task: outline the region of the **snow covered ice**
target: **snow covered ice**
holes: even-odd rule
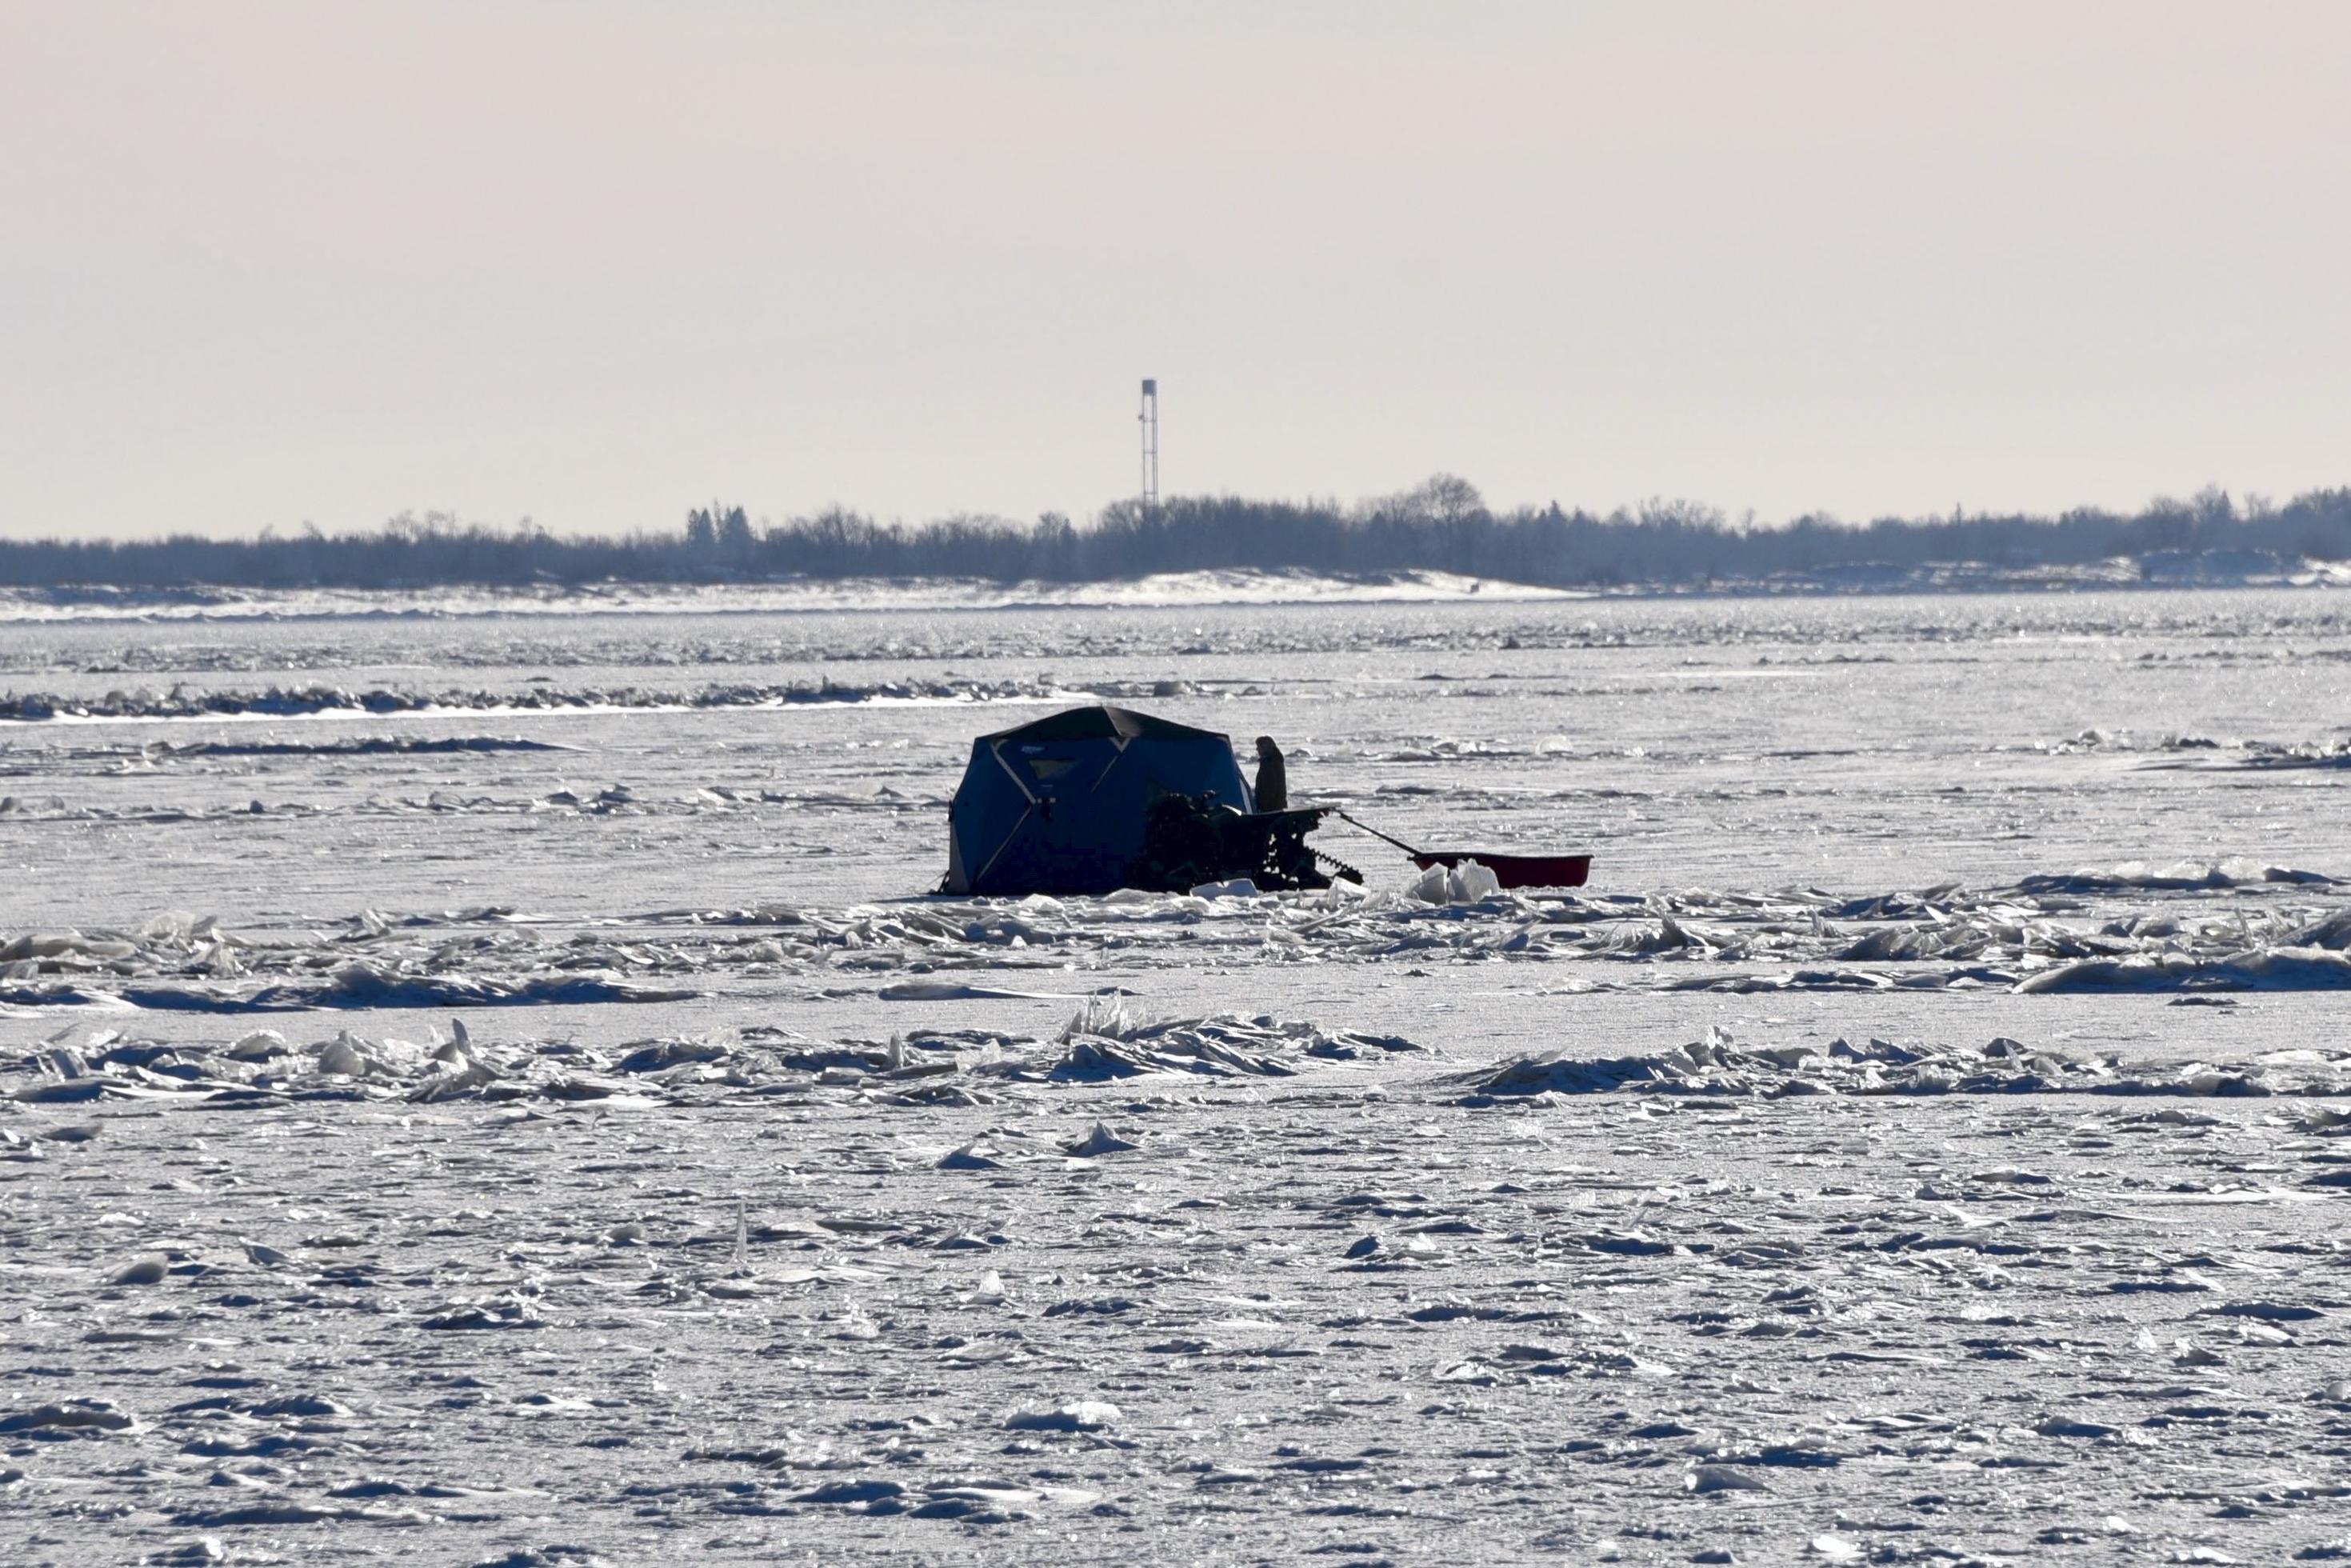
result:
[[[2351,1551],[2344,1205],[2351,1200],[2350,613],[2329,590],[1690,601],[1474,597],[1437,583],[1422,601],[1059,605],[657,596],[582,605],[295,603],[0,617],[0,1536],[7,1562],[1003,1560],[1483,1561],[2318,1561]],[[1510,893],[1326,829],[1369,888],[993,901],[924,897],[945,868],[944,807],[974,733],[1095,696],[1285,747],[1293,789],[1431,847],[1593,851],[1593,883],[1572,894]]]

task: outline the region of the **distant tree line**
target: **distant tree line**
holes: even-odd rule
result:
[[[2082,508],[2057,516],[1970,515],[1849,524],[1821,515],[1763,527],[1688,503],[1654,503],[1602,516],[1557,507],[1493,511],[1467,480],[1441,475],[1405,493],[1358,503],[1259,501],[1232,497],[1179,497],[1154,507],[1119,501],[1084,527],[1053,512],[1030,522],[964,515],[913,526],[888,524],[839,507],[771,525],[732,505],[693,508],[680,531],[561,538],[528,523],[509,529],[460,522],[449,515],[400,516],[374,532],[329,535],[315,529],[234,539],[180,535],[147,540],[0,539],[0,586],[40,588],[406,588],[756,581],[791,578],[935,577],[1068,582],[1127,579],[1157,572],[1241,569],[1359,573],[1431,570],[1561,587],[1743,581],[1876,565],[1907,569],[1952,562],[2015,568],[2079,565],[2169,552],[2241,551],[2336,560],[2351,559],[2351,488],[2311,492],[2279,507],[2209,489],[2188,500],[2159,499],[2132,515]]]

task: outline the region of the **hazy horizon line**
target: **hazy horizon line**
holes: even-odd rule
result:
[[[1685,524],[1702,519],[1730,532],[1770,533],[1804,526],[1859,530],[1985,520],[2056,524],[2074,518],[2121,519],[2178,513],[2256,520],[2298,506],[2316,505],[2351,491],[2351,483],[2309,487],[2281,500],[2257,490],[2235,491],[2214,481],[2186,497],[2158,490],[2135,508],[2086,502],[2053,509],[1954,506],[1948,511],[1881,512],[1861,518],[1820,507],[1771,518],[1687,497],[1656,494],[1602,509],[1556,499],[1491,507],[1470,482],[1441,472],[1405,490],[1342,500],[1333,493],[1264,497],[1227,488],[1169,496],[1152,505],[1163,513],[1207,505],[1272,507],[1364,520],[1406,511],[1439,486],[1462,486],[1468,493],[1457,511],[1479,513],[1499,523],[1553,515],[1612,524],[1669,517]],[[235,546],[309,538],[360,540],[404,531],[547,538],[591,544],[675,537],[697,512],[741,510],[758,529],[787,528],[838,517],[898,534],[946,526],[993,528],[1012,533],[1060,523],[1090,529],[1141,511],[1146,505],[1137,496],[1109,499],[1082,517],[1049,508],[1031,518],[982,508],[958,508],[923,517],[881,515],[838,499],[805,511],[754,512],[737,501],[687,505],[669,523],[649,522],[614,528],[549,527],[528,512],[504,523],[443,507],[405,507],[373,523],[321,525],[312,520],[224,531],[172,528],[103,534],[0,532],[0,548],[31,545],[107,548],[185,540]]]

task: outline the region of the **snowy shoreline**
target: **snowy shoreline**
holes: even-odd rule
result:
[[[1092,582],[1008,584],[960,579],[841,579],[698,585],[616,582],[516,589],[263,590],[195,587],[173,592],[85,585],[54,588],[0,588],[0,624],[106,622],[317,621],[340,619],[844,613],[902,611],[996,611],[1553,602],[1606,599],[1780,598],[2147,590],[2351,587],[2351,562],[2183,555],[2176,559],[2122,559],[2085,565],[2008,568],[1963,561],[1913,568],[1861,564],[1750,580],[1561,588],[1426,570],[1353,575],[1262,570],[1195,571]]]

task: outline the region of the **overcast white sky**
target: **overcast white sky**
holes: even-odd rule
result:
[[[1458,471],[1496,501],[1607,506],[1663,495],[1777,516],[2135,504],[2212,483],[2278,496],[2351,480],[2351,4],[1824,3],[1202,4],[506,0],[128,5],[21,0],[0,7],[0,529],[10,536],[370,526],[405,507],[579,531],[675,525],[689,504],[717,496],[775,517],[839,501],[884,516],[1092,510],[1134,488],[1137,379],[1161,379],[1166,489],[1353,498]]]

